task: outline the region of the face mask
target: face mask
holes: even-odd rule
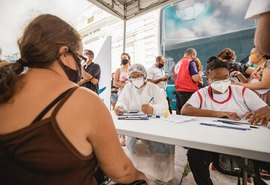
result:
[[[75,83],[79,82],[81,79],[81,65],[79,64],[78,63],[76,59],[75,59],[78,69],[76,70],[72,69],[69,67],[63,64],[64,63],[60,60],[59,59],[59,63],[62,68],[67,76],[68,76],[69,80]]]
[[[122,65],[125,65],[130,61],[126,59],[122,59],[121,62]]]
[[[158,68],[163,68],[164,64],[158,64]]]
[[[142,77],[141,79],[137,79],[132,81],[133,85],[137,88],[140,89],[144,84],[144,80]]]
[[[84,55],[85,61],[88,62],[89,61],[89,57],[86,55]]]
[[[211,89],[212,88],[217,91],[223,94],[224,93],[225,93],[231,83],[231,81],[229,80],[222,80],[218,81],[211,83],[210,87],[211,85]]]

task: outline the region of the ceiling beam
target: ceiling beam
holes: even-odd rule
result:
[[[176,2],[176,0],[160,0],[157,2],[148,6],[145,8],[141,8],[140,6],[141,2],[140,1],[142,0],[138,0],[138,11],[135,13],[131,15],[129,15],[128,14],[127,19],[130,19],[136,16],[144,14],[149,12],[155,9],[166,6],[166,5]]]
[[[112,0],[110,5],[109,3],[108,3],[103,0],[88,0],[88,1],[102,9],[109,13],[118,17],[124,20],[127,20],[132,18],[136,16],[153,10],[164,6],[173,3],[174,3],[178,0],[158,0],[154,3],[153,3],[148,6],[144,8],[141,8],[142,2],[143,0],[130,0],[131,1],[123,0]],[[130,14],[128,12],[130,6],[134,8],[130,8],[133,10],[136,8],[139,10],[134,13]],[[145,1],[150,1],[148,0],[144,0]],[[136,6],[133,5],[136,4]]]
[[[101,0],[87,0],[98,7],[111,14],[118,17],[118,18],[123,19],[124,19],[123,14],[115,10],[115,6],[120,6],[114,3],[116,2],[112,1],[113,4],[112,5],[108,4]]]

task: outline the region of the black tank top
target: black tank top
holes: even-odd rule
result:
[[[60,95],[43,110],[34,120],[31,125],[11,133],[0,135],[0,141],[1,145],[0,154],[0,184],[3,185],[19,185],[17,184],[28,185],[32,184],[39,185],[96,185],[96,181],[93,176],[97,165],[97,161],[93,154],[86,156],[82,155],[69,141],[61,131],[56,120],[56,115],[62,106],[70,96],[78,87],[73,87]],[[50,117],[42,119],[44,116],[54,105],[56,105]]]

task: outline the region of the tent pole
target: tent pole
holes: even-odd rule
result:
[[[126,19],[124,19],[124,23],[123,30],[124,28],[123,33],[123,54],[125,52],[126,46]]]

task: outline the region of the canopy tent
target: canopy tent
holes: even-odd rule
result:
[[[113,15],[114,15],[124,20],[127,20],[136,16],[143,13],[150,11],[159,7],[162,7],[168,4],[175,2],[177,0],[87,0],[89,1],[93,4]]]
[[[162,7],[168,4],[176,2],[178,0],[88,0],[88,1],[102,9],[111,14],[118,17],[124,21],[124,26],[123,47],[123,52],[125,51],[126,27],[126,20],[128,20],[140,14],[148,12],[157,8]]]

